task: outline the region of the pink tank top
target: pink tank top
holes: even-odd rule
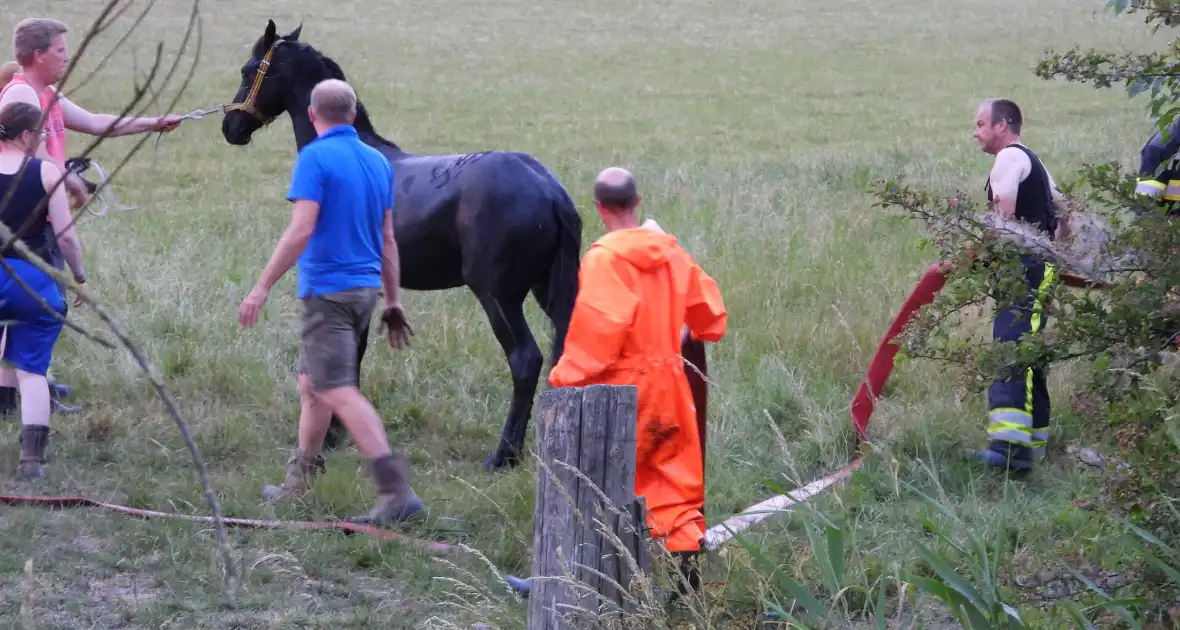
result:
[[[66,131],[63,114],[60,105],[56,100],[55,91],[47,85],[39,96],[40,105],[44,113],[48,108],[49,114],[45,123],[45,129],[48,133],[44,140],[47,153],[62,165],[66,159]],[[0,98],[2,98],[7,89],[16,84],[32,85],[23,73],[17,72],[12,80],[0,90]]]

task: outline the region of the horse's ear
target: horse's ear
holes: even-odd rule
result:
[[[294,42],[298,41],[301,32],[302,26],[301,22],[294,31],[287,35],[283,37],[284,40]]]
[[[273,20],[274,19],[268,19],[268,23],[263,38],[264,45],[268,46],[273,43],[276,38],[277,32],[276,34],[277,28]]]

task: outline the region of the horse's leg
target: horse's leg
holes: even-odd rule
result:
[[[323,444],[323,449],[327,450],[334,449],[343,445],[348,437],[348,431],[336,414],[333,414]],[[367,348],[368,328],[366,327],[359,336],[357,344],[357,351],[356,372],[358,389],[361,381],[361,366],[364,355]]]
[[[549,281],[546,279],[535,283],[532,288],[533,294],[539,305],[550,321],[553,328],[553,339],[551,348],[550,369],[554,366],[563,352],[564,340],[567,333],[570,320],[572,314],[571,309],[564,309],[564,312],[554,312],[559,310],[550,306]]]
[[[707,450],[707,405],[708,395],[707,382],[708,374],[706,350],[703,341],[693,340],[687,328],[682,332],[681,345],[681,352],[685,362],[685,370],[696,410],[696,417],[701,453],[702,474],[704,474]]]
[[[483,467],[487,472],[518,464],[521,453],[543,362],[543,355],[525,319],[523,304],[527,292],[505,296],[476,291],[477,296],[491,324],[493,331],[507,358],[513,382],[513,392],[508,414],[497,449],[485,460]]]

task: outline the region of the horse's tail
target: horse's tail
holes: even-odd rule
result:
[[[579,286],[579,273],[583,226],[581,217],[572,198],[561,184],[557,182],[556,187],[560,195],[554,202],[553,207],[559,226],[558,245],[549,271],[546,311],[554,327],[554,333],[552,349],[552,365],[556,365],[563,352],[565,339]]]

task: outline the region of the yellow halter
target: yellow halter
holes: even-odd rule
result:
[[[265,124],[270,122],[276,117],[263,115],[255,106],[254,102],[266,77],[274,52],[280,44],[284,43],[284,39],[277,39],[266,52],[259,64],[259,68],[249,91],[243,101],[223,105],[221,109],[224,114],[233,111],[243,111],[250,114]]]

